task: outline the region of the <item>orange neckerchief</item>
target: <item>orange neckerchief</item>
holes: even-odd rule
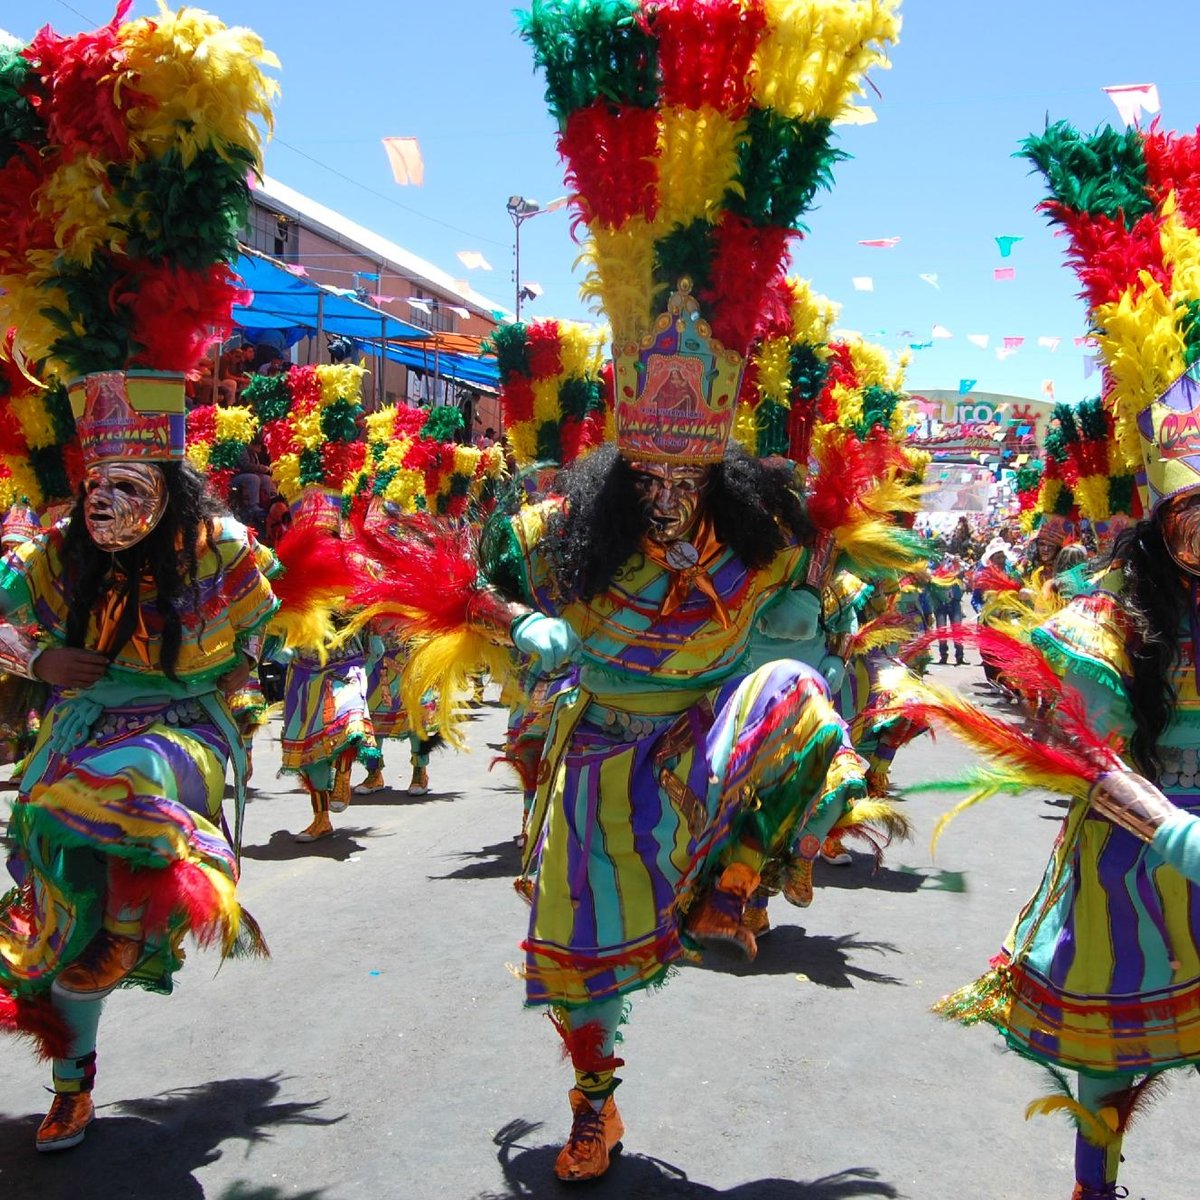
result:
[[[660,608],[660,617],[669,617],[678,610],[694,587],[710,599],[716,618],[722,629],[730,629],[730,620],[723,601],[717,592],[708,573],[709,568],[717,562],[726,548],[717,540],[712,523],[707,517],[703,517],[689,540],[699,555],[695,564],[682,568],[674,566],[668,561],[667,553],[668,549],[649,539],[643,539],[641,549],[648,559],[670,575],[670,582]]]

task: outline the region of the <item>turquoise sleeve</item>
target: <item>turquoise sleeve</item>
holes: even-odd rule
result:
[[[1173,866],[1186,878],[1193,883],[1200,883],[1200,819],[1182,810],[1176,810],[1158,829],[1151,845],[1164,861]]]

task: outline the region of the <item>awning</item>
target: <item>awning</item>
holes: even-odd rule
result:
[[[389,359],[409,367],[419,369],[431,376],[436,373],[441,378],[454,380],[466,386],[494,392],[499,388],[499,372],[497,360],[493,357],[485,358],[442,351],[435,354],[432,346],[423,347],[407,344],[385,346],[385,354]]]
[[[345,296],[310,279],[293,274],[277,261],[258,254],[243,252],[235,268],[248,290],[253,293],[249,304],[234,306],[233,319],[238,326],[249,331],[273,329],[289,333],[289,343],[319,330],[326,334],[347,336],[358,341],[422,340],[429,336],[427,332],[351,296]]]

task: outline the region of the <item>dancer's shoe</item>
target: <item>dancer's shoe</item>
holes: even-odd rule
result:
[[[611,1156],[624,1134],[624,1127],[612,1095],[607,1096],[600,1110],[596,1110],[583,1092],[576,1088],[568,1093],[573,1115],[571,1134],[556,1159],[555,1174],[560,1181],[573,1182],[595,1179],[606,1173],[610,1165]]]

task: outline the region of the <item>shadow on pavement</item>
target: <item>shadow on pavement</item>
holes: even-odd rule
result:
[[[277,1101],[285,1076],[218,1080],[145,1098],[98,1106],[96,1119],[82,1145],[59,1154],[39,1155],[33,1141],[42,1114],[20,1117],[0,1116],[0,1193],[8,1200],[50,1200],[100,1194],[131,1200],[204,1200],[204,1188],[193,1172],[221,1158],[223,1143],[237,1139],[253,1145],[270,1140],[274,1128],[285,1126],[332,1126],[344,1118],[316,1115],[324,1101]],[[208,1200],[272,1200],[285,1194],[276,1188],[238,1182]],[[287,1191],[288,1199],[321,1200],[322,1190],[298,1193]],[[88,1180],[103,1181],[103,1192],[80,1186]]]
[[[520,872],[521,852],[514,839],[509,838],[497,843],[483,847],[478,851],[464,852],[450,857],[465,860],[464,864],[445,875],[427,877],[433,880],[478,880],[500,878],[516,878]]]
[[[586,1185],[588,1200],[625,1200],[634,1196],[639,1200],[719,1200],[852,1200],[871,1197],[897,1200],[901,1193],[892,1184],[879,1180],[877,1172],[868,1168],[849,1168],[834,1175],[806,1182],[781,1179],[759,1179],[722,1190],[689,1179],[683,1170],[660,1159],[622,1152],[616,1155],[605,1178]],[[517,1144],[540,1128],[540,1124],[517,1120],[502,1128],[493,1139],[500,1148],[497,1156],[507,1190],[483,1192],[476,1200],[532,1200],[578,1194],[580,1185],[564,1185],[555,1179],[552,1168],[559,1149],[557,1145],[523,1148]]]
[[[832,888],[850,890],[869,889],[909,895],[919,890],[964,893],[967,889],[965,873],[929,867],[915,868],[901,865],[897,868],[883,867],[875,870],[873,855],[853,853],[854,863],[846,866],[833,866],[818,862],[814,874],[815,889]]]
[[[295,841],[295,833],[300,830],[278,830],[272,833],[268,843],[243,845],[241,849],[241,857],[261,861],[282,862],[313,858],[323,858],[339,861],[347,861],[351,855],[364,851],[367,847],[356,839],[372,837],[372,826],[345,828],[335,826],[333,835],[314,842],[302,843]]]
[[[462,797],[462,792],[435,790],[423,795],[410,796],[405,789],[386,787],[379,791],[365,795],[352,795],[350,809],[368,807],[414,807],[429,803],[437,803],[457,800]]]
[[[851,954],[856,951],[866,951],[878,954],[900,954],[899,948],[892,943],[857,940],[857,934],[832,935],[808,935],[803,928],[793,925],[777,925],[765,936],[759,939],[757,956],[751,964],[735,957],[723,958],[709,953],[705,961],[697,964],[701,969],[715,969],[736,976],[772,975],[802,973],[815,985],[836,989],[853,988],[854,980],[902,987],[903,981],[890,975],[870,970],[851,962]]]

